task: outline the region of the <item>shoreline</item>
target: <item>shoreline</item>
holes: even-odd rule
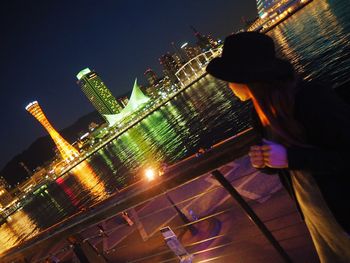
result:
[[[61,227],[65,227],[69,228],[75,225],[74,223],[70,224],[66,222],[68,221],[78,219],[79,216],[88,216],[89,211],[94,213],[90,216],[94,218],[96,211],[92,211],[94,210],[103,209],[100,207],[105,205],[109,206],[115,206],[107,203],[118,201],[114,198],[118,198],[118,191],[109,196],[105,199],[97,202],[88,207],[84,211],[80,210],[47,228],[42,230],[37,234],[30,238],[12,247],[8,251],[11,255],[11,250],[21,250],[21,246],[24,245],[24,249],[26,249],[26,243],[34,242],[33,246],[38,242],[44,241],[55,234],[51,233]],[[115,139],[119,136],[126,132],[133,127],[173,99],[181,93],[189,88],[194,84],[200,80],[208,74],[204,70],[201,75],[185,86],[170,96],[150,111],[141,117],[136,121],[131,123],[119,132],[115,134],[109,138],[87,155],[83,158],[67,169],[62,172],[56,179],[66,175],[70,171],[76,167],[102,148]],[[142,183],[142,180],[137,180],[139,181],[134,182],[120,190],[122,193],[133,187],[138,184]],[[41,237],[41,241],[34,241],[42,235],[46,235],[45,237]],[[0,254],[1,257],[9,253],[4,252],[6,253]],[[14,213],[19,209],[18,207]],[[6,224],[6,217],[4,220]],[[58,232],[64,231],[62,229]],[[180,160],[181,163],[184,160]],[[185,159],[192,157],[190,156]]]
[[[96,203],[84,211],[80,211],[72,215],[44,230],[20,244],[14,246],[0,254],[2,259],[13,260],[16,255],[28,253],[28,249],[34,249],[35,246],[39,246],[48,241],[57,238],[68,235],[73,232],[77,232],[87,227],[114,216],[120,212],[145,202],[151,198],[163,194],[162,185],[167,185],[168,189],[175,187],[190,180],[201,176],[219,165],[238,158],[248,150],[251,141],[255,139],[255,135],[251,127],[241,132],[220,142],[215,144],[205,153],[200,156],[195,154],[177,162],[169,167],[164,177],[156,185],[147,183],[145,185],[144,180],[139,180],[118,192],[115,193],[106,199]],[[196,172],[192,172],[193,165],[202,167],[196,170]],[[235,155],[231,154],[231,148],[236,148]],[[239,141],[243,141],[243,145],[240,144]],[[12,261],[3,261],[7,263]]]
[[[250,27],[246,30],[249,31],[257,31],[262,33],[266,33],[273,29],[280,24],[289,18],[312,2],[314,1],[312,0],[308,0],[298,5],[293,9],[291,11],[287,11],[287,15],[281,19],[274,23],[269,26],[265,29],[263,27],[264,23],[262,26],[258,27],[255,29],[250,29]],[[266,24],[268,23],[273,20],[270,20],[265,23]]]

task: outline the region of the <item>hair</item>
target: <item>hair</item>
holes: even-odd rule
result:
[[[264,81],[249,83],[247,84],[252,97],[254,107],[261,121],[263,126],[270,128],[278,141],[280,143],[286,146],[305,146],[306,144],[305,136],[303,127],[295,118],[295,97],[298,87],[298,83],[299,79],[295,73],[293,78],[286,80],[280,80]]]

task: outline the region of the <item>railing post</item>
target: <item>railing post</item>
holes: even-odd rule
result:
[[[236,200],[241,207],[247,215],[259,229],[272,245],[283,259],[286,262],[291,263],[292,261],[291,259],[272,234],[265,225],[256,214],[253,210],[243,198],[231,184],[224,176],[220,171],[216,170],[215,169],[212,173],[212,174],[219,183],[227,190],[234,200]]]
[[[165,190],[164,193],[164,194],[167,199],[171,204],[172,206],[176,211],[181,219],[186,225],[189,224],[191,225],[189,225],[187,226],[190,231],[192,235],[194,235],[198,234],[198,229],[194,226],[192,225],[190,220],[187,217],[178,207]]]

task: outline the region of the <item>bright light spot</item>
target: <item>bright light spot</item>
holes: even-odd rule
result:
[[[185,47],[189,44],[187,42],[185,43],[180,47],[183,48]]]
[[[34,101],[30,103],[24,108],[27,110],[32,106],[38,104],[38,102],[36,101]]]
[[[265,12],[265,14],[264,12],[261,16],[261,19],[263,19],[269,14]]]
[[[84,134],[80,137],[80,141],[81,140],[85,138],[90,134],[88,132]]]
[[[76,76],[79,81],[84,75],[85,75],[91,72],[92,71],[88,68],[84,68],[86,69],[81,70]]]
[[[147,170],[146,168],[145,175],[148,181],[151,181],[155,179],[155,171],[153,169],[149,168]]]

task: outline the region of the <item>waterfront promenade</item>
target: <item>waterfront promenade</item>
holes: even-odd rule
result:
[[[127,196],[137,194],[140,189],[153,191],[150,184],[136,184],[105,201],[74,216],[42,233],[38,239],[32,239],[33,245],[22,243],[20,247],[14,248],[1,258],[4,262],[23,262],[25,257],[30,262],[42,262],[49,253],[53,253],[64,262],[74,262],[74,256],[65,238],[71,233],[79,233],[101,251],[106,252],[106,257],[112,262],[171,262],[174,256],[165,245],[159,234],[159,228],[164,225],[171,225],[190,252],[195,252],[195,262],[263,262],[262,258],[266,257],[271,262],[281,262],[277,254],[249,221],[244,214],[239,214],[239,207],[233,206],[231,200],[222,192],[212,199],[208,191],[220,191],[218,186],[212,182],[209,175],[204,174],[197,179],[203,178],[203,185],[207,183],[206,176],[210,182],[207,188],[195,188],[196,183],[192,177],[188,178],[194,197],[203,207],[210,206],[207,211],[199,209],[197,215],[202,221],[201,229],[207,229],[212,237],[205,240],[205,236],[190,237],[172,207],[167,203],[162,192],[149,199],[145,194],[145,202],[137,205],[132,204],[130,210],[127,205],[105,214],[102,214],[114,205],[118,205]],[[324,1],[314,1],[307,8],[291,17],[291,22],[286,21],[271,31],[282,51],[309,79],[330,77],[334,84],[348,76],[348,51],[347,38],[349,30],[347,15],[347,2],[343,1],[343,7],[338,1],[328,4]],[[246,175],[240,180],[233,175],[224,173],[228,177],[271,230],[281,244],[296,262],[315,262],[314,251],[305,228],[287,194],[281,189],[276,191],[268,190],[259,192],[261,174]],[[188,214],[187,206],[182,195],[185,184],[168,191],[180,208],[184,208],[184,212]],[[123,222],[120,213],[125,208],[133,219],[135,219],[133,210],[144,226],[143,230],[137,226],[129,227]],[[108,237],[100,235],[97,223],[107,227]],[[240,156],[232,162],[245,166],[240,160]],[[200,194],[208,194],[208,198],[198,198]],[[265,196],[256,193],[267,193],[267,199],[258,197]],[[207,158],[209,152],[196,159]],[[150,238],[144,241],[145,232]],[[168,215],[160,216],[161,210]],[[232,256],[222,257],[231,252]],[[218,234],[213,230],[220,229]],[[196,246],[205,243],[201,248]],[[184,173],[184,178],[189,175]]]
[[[178,262],[175,256],[166,246],[159,233],[161,227],[167,225],[171,226],[187,249],[195,255],[195,262],[230,262],[234,259],[243,259],[239,262],[283,262],[279,255],[249,219],[209,173],[215,169],[219,169],[249,203],[289,255],[296,262],[316,262],[314,249],[306,229],[290,199],[279,183],[278,178],[274,175],[264,175],[251,168],[246,154],[250,145],[255,141],[255,134],[249,130],[236,137],[228,139],[200,155],[192,156],[167,168],[166,172],[152,183],[142,180],[108,199],[73,216],[43,232],[20,246],[12,249],[3,255],[1,262],[43,262],[50,253],[57,256],[64,262],[73,262],[75,257],[65,238],[73,234],[83,235],[85,242],[90,242],[111,262]],[[191,209],[199,219],[192,223],[200,230],[197,235],[192,236],[173,208],[164,197],[164,188],[181,210],[189,217]],[[119,214],[123,211],[127,211],[136,224],[127,226]],[[105,234],[101,235],[99,225],[106,229]],[[298,261],[301,257],[306,261]]]

